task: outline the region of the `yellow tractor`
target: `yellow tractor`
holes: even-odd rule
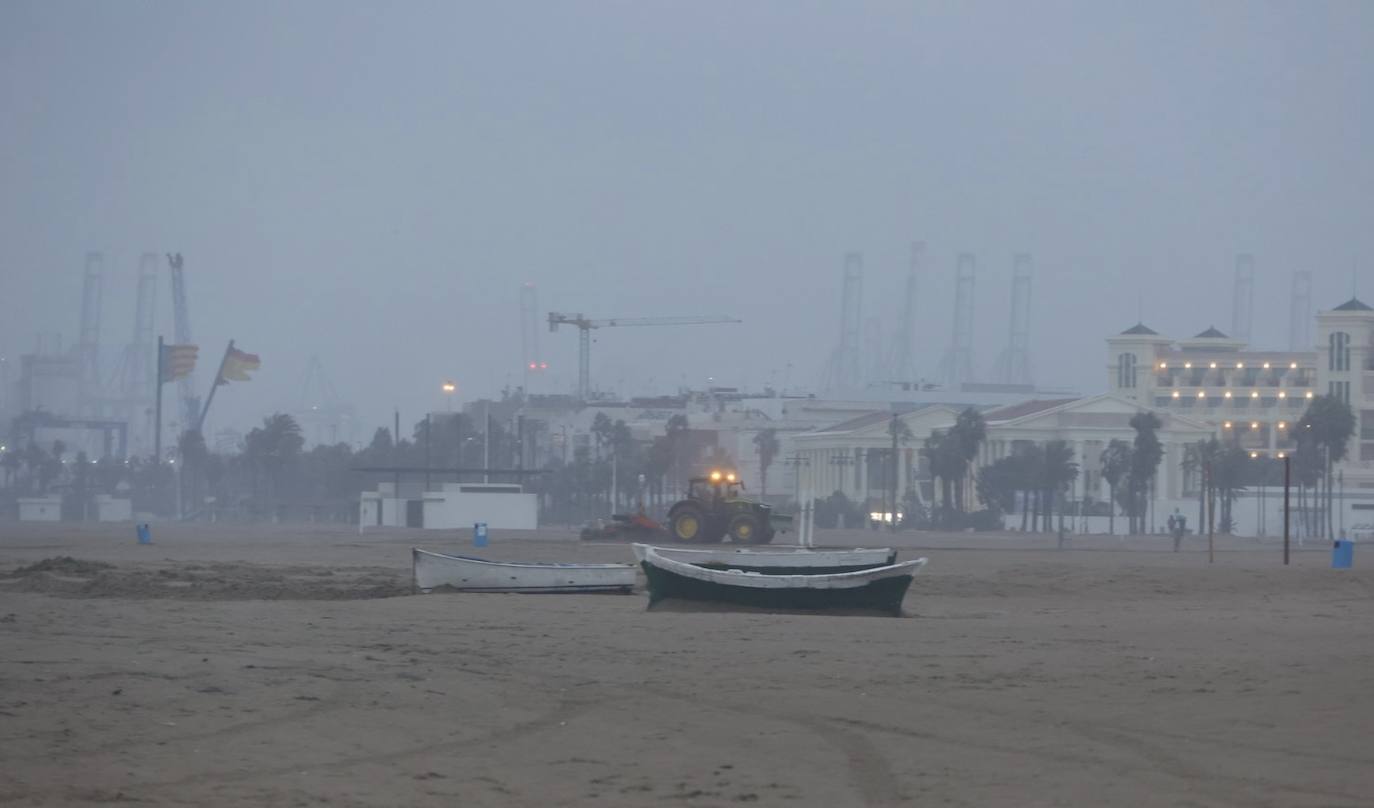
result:
[[[718,543],[728,535],[735,544],[764,544],[771,541],[776,532],[774,521],[783,522],[787,517],[773,515],[771,506],[742,498],[743,483],[735,472],[715,470],[706,476],[690,478],[688,497],[672,505],[668,513],[668,531],[676,541],[695,543]]]

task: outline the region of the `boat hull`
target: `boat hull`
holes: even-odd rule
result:
[[[716,570],[667,557],[651,547],[636,547],[648,584],[651,608],[668,601],[688,601],[775,611],[828,612],[852,612],[900,615],[902,602],[916,572],[928,562],[923,558],[849,573],[789,575],[748,573],[737,570]]]
[[[913,579],[912,574],[881,579],[856,587],[843,589],[781,588],[751,588],[689,578],[644,563],[642,567],[648,580],[651,608],[665,601],[679,600],[709,603],[722,603],[773,611],[815,611],[860,612],[899,616],[905,595]]]
[[[612,593],[625,594],[632,591],[636,581],[636,569],[628,565],[531,564],[499,562],[460,556],[452,556],[414,548],[412,552],[415,589],[423,593],[442,588],[463,592],[551,594],[566,593]]]

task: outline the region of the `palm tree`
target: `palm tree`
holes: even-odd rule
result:
[[[1045,493],[1045,500],[1043,528],[1048,533],[1052,528],[1052,518],[1055,502],[1071,482],[1077,478],[1079,471],[1078,463],[1074,461],[1074,453],[1065,440],[1050,440],[1044,446],[1041,473],[1042,486]],[[1059,517],[1062,524],[1062,509]]]
[[[1319,487],[1323,469],[1321,452],[1315,435],[1300,423],[1299,428],[1295,430],[1297,447],[1292,459],[1292,472],[1298,483],[1298,505],[1300,517],[1299,524],[1305,536],[1319,536],[1320,532],[1314,524],[1314,508],[1308,506],[1307,490],[1312,489],[1315,494]]]
[[[594,418],[590,431],[595,442],[596,450],[596,459],[600,459],[602,455],[602,449],[611,443],[614,425],[611,419],[603,412],[598,412]]]
[[[1248,453],[1237,444],[1232,444],[1216,448],[1211,459],[1211,490],[1219,500],[1221,515],[1219,526],[1222,533],[1230,534],[1234,529],[1233,504],[1237,494],[1246,489],[1241,483],[1249,458]]]
[[[780,449],[776,428],[767,428],[755,434],[753,441],[760,466],[760,497],[766,499],[767,493],[767,486],[768,470],[770,466]]]
[[[1145,532],[1145,495],[1153,482],[1163,455],[1162,445],[1157,436],[1157,431],[1163,425],[1158,417],[1151,412],[1139,412],[1129,420],[1130,425],[1136,432],[1131,459],[1132,515],[1132,532]]]
[[[954,485],[967,466],[959,449],[958,441],[947,432],[936,430],[925,440],[922,452],[928,459],[932,476],[939,481],[941,496],[941,509],[940,523],[947,524],[952,520],[955,509],[952,504]],[[893,480],[894,490],[897,483]]]
[[[1181,467],[1186,472],[1199,474],[1198,494],[1199,502],[1197,528],[1199,536],[1207,525],[1206,512],[1206,504],[1211,492],[1214,488],[1211,476],[1213,466],[1220,452],[1220,444],[1215,437],[1199,441],[1186,447]]]
[[[1334,465],[1345,458],[1350,437],[1354,434],[1355,420],[1353,411],[1343,400],[1333,395],[1315,396],[1298,425],[1305,432],[1310,430],[1316,445],[1324,454],[1325,467],[1324,474],[1325,493],[1323,505],[1328,539],[1334,539],[1334,530],[1332,516],[1333,505],[1332,474]]]
[[[975,483],[978,497],[987,507],[1003,513],[1010,513],[1014,508],[1018,491],[1021,485],[1020,457],[1008,455],[978,470]]]
[[[245,438],[245,457],[249,460],[254,472],[254,490],[256,494],[256,474],[259,469],[265,472],[270,487],[275,497],[280,483],[280,472],[299,455],[304,443],[299,425],[292,416],[282,413],[277,413],[264,419],[263,426],[252,429]]]
[[[964,485],[970,465],[977,456],[979,449],[986,438],[986,422],[980,413],[970,407],[960,413],[949,433],[955,444],[957,455],[962,460],[962,468],[957,476],[957,485],[955,489],[956,507],[960,513],[966,512],[964,501]]]
[[[1119,439],[1112,439],[1099,456],[1102,478],[1108,483],[1110,492],[1109,525],[1109,533],[1114,534],[1114,517],[1117,504],[1117,488],[1129,472],[1133,464],[1133,450],[1131,445]]]

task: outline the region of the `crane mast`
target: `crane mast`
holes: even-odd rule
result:
[[[548,316],[549,330],[553,332],[558,330],[558,325],[571,325],[579,329],[579,372],[577,393],[580,401],[587,402],[590,397],[590,330],[612,327],[697,325],[714,324],[736,324],[743,321],[727,316],[688,316],[645,318],[612,318],[592,319],[580,314],[566,314],[551,311]]]

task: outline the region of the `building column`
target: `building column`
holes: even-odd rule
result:
[[[1079,466],[1079,473],[1073,484],[1073,497],[1081,502],[1085,498],[1087,481],[1086,454],[1087,441],[1083,440],[1073,440],[1074,460]]]
[[[1168,499],[1170,495],[1172,476],[1172,465],[1174,461],[1174,454],[1172,445],[1168,443],[1163,443],[1161,462],[1157,473],[1154,493],[1157,500],[1161,498]]]

